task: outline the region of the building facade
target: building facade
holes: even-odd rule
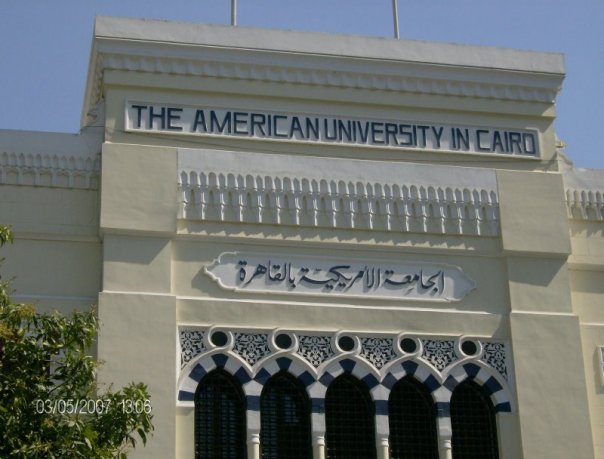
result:
[[[134,451],[133,458],[401,458],[405,457],[604,458],[604,172],[573,168],[554,132],[555,98],[564,77],[563,57],[557,54],[386,39],[98,17],[95,28],[80,135],[0,131],[0,215],[15,230],[16,242],[5,251],[7,274],[15,276],[16,299],[63,312],[97,304],[102,325],[96,351],[103,364],[99,378],[104,383],[146,382],[150,390],[156,431],[146,448]]]

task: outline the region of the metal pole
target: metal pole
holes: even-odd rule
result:
[[[237,26],[237,0],[231,0],[231,25],[233,26]]]
[[[394,23],[394,34],[396,39],[400,39],[399,28],[398,9],[397,0],[392,0],[393,15]]]

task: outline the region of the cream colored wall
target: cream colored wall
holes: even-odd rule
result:
[[[0,255],[7,259],[2,267],[2,276],[7,279],[14,278],[12,285],[15,290],[13,297],[16,301],[35,303],[40,311],[49,311],[55,309],[66,312],[76,309],[88,309],[92,304],[96,304],[101,278],[101,248],[98,233],[98,195],[96,190],[88,190],[11,185],[0,185],[2,197],[0,204],[1,223],[11,225],[15,239],[14,244],[5,245]]]
[[[497,415],[503,458],[593,458],[584,363],[577,358],[581,353],[579,320],[571,307],[567,258],[570,248],[564,208],[552,196],[562,197],[561,179],[556,175],[513,172],[557,167],[549,163],[497,157],[452,155],[230,139],[128,133],[124,131],[125,100],[235,108],[350,115],[513,128],[537,128],[541,133],[540,144],[546,160],[556,152],[552,125],[555,114],[553,104],[517,102],[298,85],[294,91],[286,85],[214,78],[157,75],[105,70],[106,143],[103,152],[101,230],[104,236],[104,275],[101,314],[109,324],[101,336],[100,356],[121,355],[124,360],[105,367],[102,379],[149,379],[151,392],[157,394],[157,426],[172,426],[151,441],[140,457],[193,457],[193,409],[175,407],[176,349],[176,323],[217,324],[227,327],[283,327],[330,330],[340,329],[382,332],[407,331],[418,334],[486,336],[511,341],[513,352],[512,384],[517,412]],[[415,161],[509,169],[498,173],[502,238],[436,236],[228,224],[176,220],[176,147],[223,149],[312,156],[362,158],[380,161]],[[249,250],[271,253],[350,254],[400,260],[418,259],[460,265],[479,287],[459,303],[429,305],[382,300],[294,298],[284,295],[237,294],[222,290],[201,271],[222,251]],[[171,337],[173,345],[153,350],[166,365],[159,367],[143,349],[147,340],[154,347],[158,336]],[[563,351],[556,351],[560,334],[571,338]],[[568,373],[556,371],[562,361]],[[159,314],[161,322],[150,314]]]
[[[113,383],[119,386],[132,381],[141,381],[149,385],[155,431],[146,448],[137,448],[131,457],[175,457],[176,325],[176,299],[172,292],[171,278],[172,248],[171,239],[176,227],[176,153],[175,149],[105,144],[103,150],[101,197],[100,230],[103,235],[103,281],[99,304],[99,317],[103,324],[99,336],[98,352],[99,358],[106,361],[99,373],[99,380],[104,383]]]
[[[103,325],[98,336],[98,357],[105,361],[99,371],[98,378],[100,384],[114,384],[117,388],[132,382],[144,382],[148,386],[153,414],[154,433],[144,449],[140,444],[129,457],[136,458],[166,458],[177,457],[175,451],[175,425],[176,407],[175,403],[176,313],[175,299],[172,295],[148,294],[137,292],[102,292],[99,297],[99,317]],[[140,290],[144,289],[146,285],[140,285]]]
[[[604,378],[602,378],[602,358],[597,347],[604,345],[604,225],[599,221],[570,221],[570,230],[573,252],[570,258],[570,277],[572,288],[573,311],[577,314],[581,323],[581,332],[583,356],[587,385],[587,393],[589,401],[589,410],[593,433],[595,452],[595,458],[600,459],[604,458]]]
[[[512,345],[510,382],[515,412],[497,415],[501,458],[593,458],[604,458],[604,393],[596,347],[604,344],[604,241],[601,223],[567,222],[561,176],[532,171],[556,170],[558,165],[549,161],[555,156],[554,103],[520,98],[443,95],[386,89],[363,89],[345,85],[287,84],[241,78],[176,75],[157,67],[153,73],[110,69],[110,60],[92,59],[93,66],[108,61],[107,68],[91,70],[90,80],[103,75],[105,142],[103,146],[100,191],[2,184],[0,216],[15,229],[16,243],[3,251],[7,259],[3,273],[16,276],[17,298],[38,301],[41,308],[78,309],[98,300],[102,328],[99,334],[98,357],[106,361],[99,374],[100,382],[120,386],[134,380],[149,384],[156,432],[145,449],[137,448],[132,457],[193,458],[193,409],[176,406],[176,379],[178,374],[177,325],[181,323],[247,327],[394,332],[449,336],[493,337]],[[500,237],[451,236],[235,224],[178,220],[177,147],[369,160],[496,168],[501,228]],[[297,144],[246,139],[193,137],[124,132],[125,100],[202,106],[352,116],[539,130],[543,161],[484,155],[459,155],[374,148]],[[477,284],[477,289],[459,302],[433,304],[347,298],[328,299],[232,292],[221,289],[201,271],[222,252],[235,250],[274,253],[368,257],[397,261],[418,260],[459,265]],[[442,72],[460,72],[489,85],[508,84],[503,71],[448,66]],[[550,91],[563,70],[556,68],[551,82],[535,84]],[[390,63],[373,61],[374,65],[388,74]],[[333,58],[333,70],[346,67],[341,58]],[[417,70],[419,80],[439,70]],[[531,75],[525,68],[518,77],[531,84]],[[103,44],[110,54],[109,38]],[[286,51],[279,58],[289,62]]]
[[[498,171],[503,249],[507,256],[511,311],[510,322],[523,456],[527,458],[594,458],[584,367],[581,358],[581,332],[578,316],[573,313],[570,294],[570,283],[566,258],[570,251],[565,205],[563,199],[551,199],[556,196],[563,197],[561,175],[553,174],[549,175],[523,172]]]
[[[176,297],[175,318],[165,316],[165,327],[158,324],[154,329],[155,334],[171,333],[175,342],[175,323],[216,324],[227,327],[289,327],[295,329],[338,330],[377,332],[410,332],[420,334],[454,336],[481,336],[509,340],[509,298],[506,277],[506,265],[501,257],[498,239],[490,238],[373,233],[360,231],[321,230],[301,228],[245,227],[236,224],[181,222],[174,228],[177,200],[174,188],[158,190],[157,185],[176,184],[175,150],[171,148],[140,147],[128,144],[138,142],[166,145],[196,146],[189,141],[136,135],[120,132],[126,96],[157,100],[157,93],[135,94],[118,88],[107,93],[108,138],[114,143],[105,143],[103,154],[103,180],[102,184],[101,229],[104,235],[104,288],[111,296],[140,297],[138,311],[142,320],[119,329],[129,331],[127,340],[144,340],[148,311],[144,309],[143,292],[151,292],[171,298]],[[359,299],[302,299],[273,294],[270,299],[258,294],[239,295],[222,290],[202,272],[222,251],[249,250],[258,252],[350,255],[353,249],[357,258],[375,257],[393,260],[421,260],[459,265],[481,287],[458,303],[442,303],[428,306],[420,302],[401,303],[389,300],[367,302]],[[108,380],[128,378],[149,381],[151,393],[172,389],[170,400],[175,413],[162,404],[155,414],[160,426],[176,418],[175,431],[169,431],[176,439],[176,458],[193,457],[193,413],[191,408],[175,408],[175,364],[155,371],[150,379],[148,361],[124,366],[106,366],[101,377]],[[520,445],[518,415],[501,413],[498,417],[503,458],[517,458]],[[105,328],[99,353],[101,357],[115,355],[127,343],[115,338],[113,332]],[[154,438],[144,451],[145,457],[170,457],[170,442]],[[101,297],[101,316],[110,324],[108,313],[104,293]],[[119,203],[121,196],[137,196],[143,199]],[[331,149],[316,148],[311,154],[332,154]],[[392,160],[399,153],[381,152],[381,158]],[[134,352],[120,352],[124,358],[140,359]],[[307,155],[311,149],[297,146],[293,149]],[[162,96],[169,100],[181,97],[177,92]],[[164,275],[171,271],[170,283]],[[358,157],[369,152],[359,150]],[[169,348],[174,359],[176,349]],[[193,103],[189,94],[185,100]]]

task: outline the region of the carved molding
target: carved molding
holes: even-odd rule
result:
[[[452,366],[469,361],[481,361],[497,372],[505,380],[509,380],[506,343],[482,338],[472,339],[477,345],[477,353],[471,356],[465,355],[460,348],[461,337],[440,337],[399,334],[374,336],[342,331],[336,332],[286,331],[282,329],[255,330],[204,326],[180,325],[179,330],[180,368],[182,369],[205,353],[212,353],[219,349],[229,349],[252,368],[275,354],[289,353],[303,359],[315,369],[328,366],[343,355],[353,354],[363,358],[378,371],[383,372],[394,360],[411,357],[420,360],[434,368],[439,373],[445,375]],[[216,330],[221,330],[230,336],[224,346],[215,346],[210,340],[210,336]],[[292,345],[286,349],[280,349],[275,343],[275,337],[281,334],[286,334],[292,337]],[[355,344],[351,351],[343,351],[335,343],[343,336],[350,336]],[[398,343],[403,338],[412,338],[418,345],[414,352],[405,352]]]
[[[458,360],[455,350],[455,342],[452,340],[446,340],[424,339],[422,343],[423,352],[421,357],[432,364],[437,370],[442,372],[443,370]]]
[[[179,186],[181,203],[179,218],[193,220],[332,228],[354,230],[385,231],[484,236],[497,236],[499,231],[499,212],[496,191],[481,189],[428,187],[405,184],[356,183],[352,182],[276,177],[182,171],[179,176]]]
[[[86,189],[98,189],[100,165],[100,155],[94,156],[83,156],[48,154],[14,153],[0,152],[0,184],[71,188]]]
[[[438,402],[447,402],[453,387],[467,377],[473,378],[490,390],[492,400],[499,412],[511,412],[512,406],[506,343],[485,338],[469,338],[475,343],[476,351],[472,356],[463,352],[461,343],[469,337],[454,337],[414,336],[403,333],[373,335],[366,333],[340,331],[336,332],[271,329],[254,330],[211,326],[179,325],[179,349],[181,366],[179,372],[177,401],[182,406],[192,406],[193,395],[201,377],[220,364],[241,380],[244,390],[253,395],[259,395],[263,385],[271,375],[285,368],[301,380],[314,398],[323,399],[329,382],[347,369],[356,377],[374,387],[376,396],[388,400],[387,394],[397,379],[411,373],[433,391]],[[227,337],[219,346],[212,343],[215,331]],[[286,335],[291,338],[283,349],[278,346],[278,336]],[[404,351],[401,342],[410,340],[416,343],[415,349]],[[351,343],[348,349],[341,349],[341,339],[347,339]]]
[[[599,369],[601,378],[601,383],[603,387],[604,385],[604,345],[600,346],[599,345],[597,349],[598,357],[597,355],[599,365]]]
[[[595,190],[576,189],[568,188],[566,191],[566,198],[568,218],[572,220],[597,221],[604,221],[604,192]]]
[[[102,96],[102,76],[104,70],[122,70],[148,73],[231,79],[330,87],[375,90],[396,92],[482,98],[543,103],[553,104],[558,90],[519,84],[488,83],[459,79],[437,78],[425,76],[404,75],[392,73],[387,74],[369,73],[357,71],[310,68],[207,60],[201,61],[179,58],[129,54],[101,53],[98,58],[95,68],[91,105],[95,105]]]

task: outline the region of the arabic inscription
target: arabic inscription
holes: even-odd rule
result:
[[[457,266],[431,263],[393,263],[380,260],[369,260],[357,261],[300,256],[270,256],[252,253],[224,252],[213,263],[205,268],[205,272],[219,284],[222,288],[237,291],[361,297],[378,297],[394,299],[441,301],[458,301],[475,288],[475,282],[471,279]]]

